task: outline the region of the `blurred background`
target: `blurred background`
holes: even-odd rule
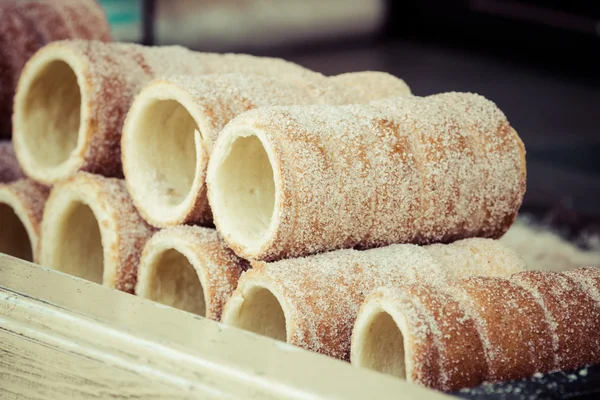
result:
[[[571,225],[581,223],[600,227],[600,70],[597,58],[600,53],[600,2],[596,0],[583,1],[535,0],[141,0],[102,0],[117,40],[138,42],[151,45],[179,44],[200,51],[232,51],[282,57],[326,74],[365,70],[386,71],[406,80],[417,96],[449,91],[477,92],[497,103],[525,142],[528,165],[528,187],[523,210],[546,218],[567,220]]]

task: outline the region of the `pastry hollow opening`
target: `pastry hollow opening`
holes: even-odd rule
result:
[[[33,262],[33,254],[32,245],[28,234],[26,228],[19,217],[15,212],[13,208],[7,204],[0,203],[0,252],[18,258],[28,261]]]
[[[373,315],[362,334],[363,340],[357,362],[359,366],[395,376],[402,379],[406,379],[406,358],[403,333],[391,315],[386,312],[382,311]]]
[[[233,321],[229,321],[236,327],[278,340],[285,342],[287,338],[286,323],[285,315],[282,307],[275,295],[269,289],[262,287],[258,287],[253,289],[248,293],[243,294],[244,301],[241,304]]]
[[[195,132],[199,129],[194,119],[183,105],[175,100],[150,99],[144,104],[140,106],[134,116],[134,121],[128,124],[128,144],[126,148],[127,178],[136,200],[151,217],[161,219],[168,211],[184,202],[190,193],[196,177],[197,156],[195,138]]]
[[[145,285],[144,297],[157,302],[202,316],[206,316],[206,306],[203,287],[201,283],[196,270],[189,261],[186,256],[174,249],[168,249],[155,258],[150,268],[150,273],[148,277],[148,281]]]
[[[276,194],[273,168],[268,154],[261,140],[255,135],[235,137],[222,157],[212,180],[213,200],[211,204],[215,218],[219,218],[219,224],[225,235],[237,243],[247,248],[253,248],[260,245],[271,225],[273,217]]]
[[[75,202],[60,221],[60,227],[54,238],[49,238],[54,244],[54,266],[48,266],[60,271],[90,281],[101,284],[103,283],[104,259],[102,240],[99,224],[91,208],[82,202]]]
[[[67,63],[61,60],[53,60],[42,67],[32,79],[25,94],[22,106],[21,125],[20,129],[25,149],[29,154],[28,159],[37,164],[37,168],[50,168],[59,166],[68,160],[71,154],[77,148],[81,119],[81,92],[75,72]]]

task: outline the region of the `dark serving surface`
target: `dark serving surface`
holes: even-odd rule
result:
[[[485,384],[474,388],[464,389],[450,394],[465,399],[500,400],[548,400],[561,399],[584,400],[595,400],[600,398],[600,365],[594,365],[574,370],[553,372],[546,374],[537,374],[530,378],[494,384]]]

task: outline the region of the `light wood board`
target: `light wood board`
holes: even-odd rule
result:
[[[0,254],[0,399],[291,399],[423,399],[428,400],[447,399],[451,397],[374,372],[356,368],[349,364],[209,320]]]

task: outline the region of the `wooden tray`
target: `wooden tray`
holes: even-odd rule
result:
[[[374,372],[354,367],[349,364],[209,320],[0,254],[0,398],[47,399],[282,399],[408,399],[441,400],[453,397]]]

